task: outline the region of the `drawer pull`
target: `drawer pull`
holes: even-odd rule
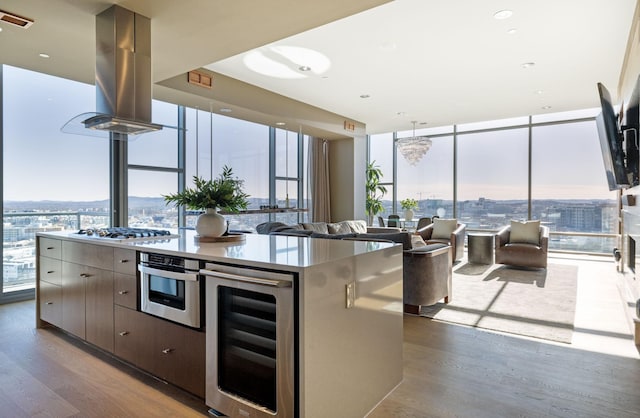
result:
[[[56,248],[54,247],[48,247],[45,249],[50,250],[52,250]]]
[[[121,263],[126,263],[130,261],[127,259],[122,259],[118,261]]]
[[[162,353],[167,354],[171,353],[174,350],[170,348],[165,348],[167,349],[163,349],[162,352]]]
[[[124,290],[120,291],[119,290],[118,294],[123,295],[125,295],[129,293],[128,291]]]
[[[125,336],[129,334],[129,332],[127,331],[122,331],[124,332],[119,332],[120,337],[121,336]]]
[[[80,274],[80,277],[85,278],[91,277],[89,276],[91,275],[84,273]]]
[[[47,274],[51,274],[55,272],[56,271],[47,271]]]
[[[52,302],[46,302],[46,305],[51,305],[54,303]]]

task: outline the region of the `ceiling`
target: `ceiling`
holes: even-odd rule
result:
[[[88,83],[94,83],[95,55],[95,15],[115,3],[151,18],[154,97],[190,106],[198,101],[192,91],[184,94],[162,86],[164,81],[202,67],[222,75],[221,79],[233,79],[360,123],[369,134],[411,129],[411,120],[420,123],[419,127],[432,127],[594,107],[598,106],[596,83],[601,81],[615,95],[637,0],[482,0],[349,0],[270,0],[189,0],[185,1],[161,0],[102,1],[94,0],[3,0],[0,9],[36,20],[29,29],[20,29],[0,21],[0,62]],[[310,48],[330,58],[330,68],[320,76],[306,71],[306,78],[292,80],[269,77],[250,71],[243,63],[244,52],[274,44]],[[505,8],[514,12],[509,19],[494,19],[494,13]],[[50,55],[47,60],[38,56],[42,51]],[[206,100],[217,100],[214,90]],[[249,99],[242,106],[252,108]],[[536,63],[525,69],[523,63]]]

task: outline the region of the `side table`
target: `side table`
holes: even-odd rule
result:
[[[468,263],[487,264],[493,264],[494,260],[494,234],[490,233],[476,232],[468,232]]]

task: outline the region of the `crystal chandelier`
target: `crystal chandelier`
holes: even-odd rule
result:
[[[398,149],[407,162],[414,167],[418,163],[430,148],[432,144],[432,140],[427,137],[415,135],[415,127],[416,121],[412,121],[413,127],[413,135],[410,137],[397,139],[396,144]]]

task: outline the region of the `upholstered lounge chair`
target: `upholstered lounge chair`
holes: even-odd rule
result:
[[[445,303],[449,303],[452,298],[452,259],[450,255],[451,247],[443,244],[433,244],[423,247],[403,251],[403,294],[404,312],[417,315],[420,313],[420,307],[434,304],[443,298]]]
[[[549,228],[545,226],[539,226],[539,223],[533,223],[538,234],[529,233],[529,237],[526,233],[519,232],[513,233],[514,222],[512,224],[501,229],[496,236],[495,241],[495,263],[522,267],[547,268],[547,262]]]
[[[446,219],[436,218],[433,223],[425,227],[419,229],[415,232],[422,237],[426,244],[431,244],[440,243],[448,245],[452,247],[451,256],[454,263],[462,259],[464,255],[464,243],[466,231],[466,224],[458,223],[456,219]]]

